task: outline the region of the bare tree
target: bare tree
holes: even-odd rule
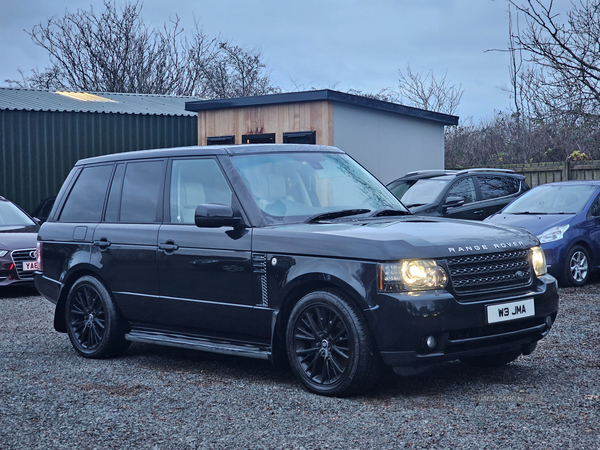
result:
[[[553,1],[529,0],[525,3],[519,3],[515,0],[508,0],[526,20],[526,28],[517,30],[511,37],[516,42],[518,50],[526,53],[530,67],[522,73],[521,84],[528,88],[526,93],[537,114],[571,114],[577,116],[600,113],[600,0],[581,0],[577,3],[572,2],[572,9],[562,16],[553,10],[554,5]]]
[[[412,106],[426,110],[448,114],[456,115],[464,91],[461,84],[457,85],[450,85],[447,79],[447,73],[440,79],[436,79],[431,71],[425,75],[419,72],[417,73],[412,72],[411,68],[407,64],[406,74],[399,70],[399,90],[400,102],[403,103],[409,102],[408,106]]]
[[[204,86],[203,97],[211,98],[240,97],[254,95],[262,95],[279,92],[279,88],[272,85],[268,74],[264,72],[266,66],[262,61],[262,54],[260,50],[245,48],[225,42],[220,42],[212,60],[203,68],[204,80]]]
[[[259,50],[243,48],[217,38],[207,37],[197,23],[192,36],[188,40],[177,17],[161,28],[151,28],[144,24],[141,13],[143,4],[139,0],[134,3],[127,2],[121,9],[117,9],[114,0],[104,0],[104,11],[98,15],[92,7],[89,12],[79,9],[74,13],[66,12],[63,18],[55,17],[35,26],[30,33],[33,42],[48,51],[50,63],[44,71],[34,70],[32,75],[20,81],[6,80],[17,86],[91,91],[204,96],[210,98],[217,98],[258,94],[276,90],[271,83]]]

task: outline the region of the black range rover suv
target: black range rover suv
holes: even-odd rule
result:
[[[382,184],[343,152],[330,146],[270,145],[192,147],[123,153],[78,161],[65,182],[50,215],[39,231],[36,288],[56,306],[54,328],[67,333],[76,351],[85,357],[100,358],[121,354],[132,340],[279,361],[287,359],[297,377],[311,391],[326,395],[350,395],[373,385],[383,364],[390,366],[400,375],[416,374],[442,361],[458,359],[477,365],[498,366],[532,352],[538,341],[548,333],[557,315],[558,297],[555,279],[546,273],[545,259],[536,237],[524,230],[482,223],[413,216]]]

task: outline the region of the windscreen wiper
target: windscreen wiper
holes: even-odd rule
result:
[[[304,221],[304,223],[311,223],[318,222],[324,220],[334,219],[349,216],[369,213],[371,211],[368,209],[347,209],[345,210],[335,211],[331,212],[323,213],[311,216]]]
[[[392,209],[376,209],[371,212],[368,217],[374,217],[395,216],[411,215],[413,214],[409,211],[398,210]]]

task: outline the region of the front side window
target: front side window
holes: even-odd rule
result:
[[[485,199],[490,199],[502,197],[518,193],[520,186],[520,181],[514,178],[505,176],[478,176],[479,185],[481,190],[482,198]]]
[[[113,169],[113,165],[104,165],[102,166],[91,166],[83,168],[78,177],[67,199],[59,218],[59,222],[99,222],[101,218],[106,193],[110,177]]]
[[[170,188],[170,222],[177,223],[194,224],[196,206],[207,203],[214,203],[232,206],[232,191],[215,159],[205,159],[194,159],[174,160],[172,164]]]
[[[233,162],[267,221],[271,223],[292,222],[301,221],[315,215],[352,209],[364,209],[368,212],[383,209],[406,211],[398,199],[370,174],[347,155],[328,153],[306,153],[269,154],[265,155],[238,155],[233,158]]]
[[[473,178],[471,177],[466,177],[454,183],[448,192],[446,198],[453,197],[459,197],[463,199],[465,203],[471,203],[476,201],[476,193]]]

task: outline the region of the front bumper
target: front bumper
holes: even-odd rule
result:
[[[548,243],[540,244],[543,250],[545,255],[548,271],[553,276],[558,279],[560,279],[564,272],[565,263],[568,247],[563,239],[557,241]]]
[[[397,372],[408,374],[415,373],[441,362],[463,358],[511,351],[520,349],[527,354],[534,348],[536,342],[541,339],[549,332],[558,312],[558,296],[556,280],[548,274],[536,279],[534,285],[528,291],[503,295],[496,294],[459,301],[448,292],[443,291],[397,294],[378,294],[377,307],[367,310],[366,314],[373,330],[384,363],[395,368]],[[487,306],[518,301],[533,298],[535,307],[535,315],[515,320],[489,324],[487,317]],[[426,338],[433,335],[436,343],[432,349],[426,345]]]

